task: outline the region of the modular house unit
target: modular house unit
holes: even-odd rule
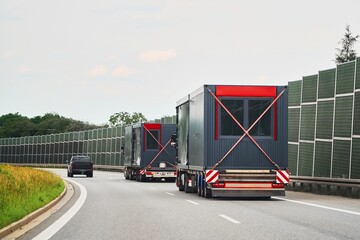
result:
[[[177,130],[173,140],[177,150],[177,176],[176,183],[180,191],[191,192],[197,192],[199,196],[208,197],[234,196],[255,197],[262,197],[281,196],[285,194],[285,185],[289,182],[288,163],[288,137],[287,106],[288,98],[286,86],[247,86],[215,85],[205,85],[177,102]]]
[[[143,181],[153,179],[175,180],[175,164],[176,160],[175,151],[170,145],[172,135],[176,130],[175,124],[147,123],[139,123],[125,127],[125,144],[123,148],[124,158],[124,175],[126,179],[135,179],[138,181]]]

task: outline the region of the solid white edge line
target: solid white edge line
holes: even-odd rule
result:
[[[186,201],[195,205],[199,205],[199,203],[189,200],[186,200]]]
[[[219,216],[233,223],[237,224],[241,223],[240,222],[236,220],[225,215],[219,214]]]
[[[59,231],[66,223],[70,221],[73,216],[78,212],[84,203],[86,199],[87,195],[87,191],[85,187],[81,184],[69,179],[65,179],[68,181],[77,185],[80,189],[80,195],[78,199],[74,205],[63,215],[56,221],[46,229],[35,237],[34,236],[33,240],[38,240],[49,239]]]
[[[315,204],[304,202],[293,200],[277,197],[272,197],[272,198],[285,201],[301,204],[311,206],[325,209],[330,210],[337,211],[339,212],[351,214],[360,216],[360,212],[358,212],[347,210],[337,208],[329,207],[321,205]]]
[[[172,196],[174,196],[175,194],[167,192],[165,193]]]

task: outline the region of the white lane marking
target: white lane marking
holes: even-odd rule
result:
[[[199,203],[189,200],[186,200],[186,201],[195,205],[199,205]]]
[[[345,213],[356,215],[359,215],[360,217],[360,212],[351,211],[337,208],[329,207],[321,205],[315,204],[299,201],[293,200],[277,197],[272,197],[272,198],[285,201],[301,204],[311,206],[325,209],[330,210],[336,211],[340,212]]]
[[[80,195],[78,199],[74,205],[61,217],[55,222],[42,232],[32,239],[35,240],[49,239],[58,231],[68,222],[70,221],[73,216],[77,213],[84,203],[86,199],[87,195],[87,191],[85,187],[81,184],[69,179],[65,179],[77,185],[80,189]]]
[[[165,193],[172,196],[176,195],[168,192],[167,192]]]
[[[157,189],[153,187],[149,187],[150,189],[155,190]]]
[[[232,218],[225,215],[219,214],[219,216],[233,223],[237,224],[241,223],[240,222]]]

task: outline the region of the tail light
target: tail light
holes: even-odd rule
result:
[[[153,175],[153,172],[147,171],[146,170],[146,175]]]
[[[272,188],[284,188],[284,184],[282,183],[273,183],[272,186]]]
[[[225,183],[213,183],[212,186],[214,188],[225,188]]]

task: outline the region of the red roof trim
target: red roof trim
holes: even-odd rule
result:
[[[274,86],[216,86],[216,96],[221,97],[269,97],[274,98],[277,96],[276,93],[276,87]]]

